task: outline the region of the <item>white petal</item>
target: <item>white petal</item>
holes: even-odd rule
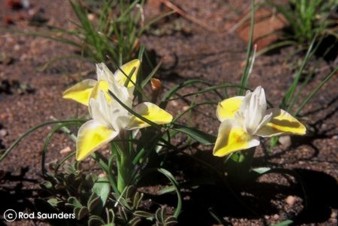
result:
[[[126,128],[129,123],[131,116],[127,109],[126,109],[116,101],[109,101],[107,100],[103,91],[100,91],[98,96],[97,99],[91,99],[90,104],[90,112],[94,120],[95,120],[106,126],[114,129],[115,130],[121,130]]]
[[[131,108],[132,107],[132,103],[133,97],[134,99],[133,92],[134,88],[128,88],[122,85],[121,85],[116,81],[112,82],[114,83],[109,83],[109,91],[115,95],[117,99],[118,99],[124,103],[127,106]]]
[[[241,108],[242,114],[244,118],[244,122],[246,130],[251,134],[254,134],[257,130],[266,113],[267,104],[266,103],[265,93],[263,88],[259,86],[251,93],[247,93],[245,97],[243,102],[243,106]]]
[[[100,64],[96,64],[96,66],[97,80],[99,81],[101,80],[109,82],[109,83],[113,81],[112,78],[113,80],[113,74],[104,63],[98,63]]]

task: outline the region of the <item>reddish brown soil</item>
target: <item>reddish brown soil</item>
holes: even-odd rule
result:
[[[210,211],[223,220],[223,224],[242,225],[263,225],[276,223],[288,219],[293,219],[296,225],[336,225],[338,209],[337,183],[338,175],[338,92],[337,85],[338,79],[335,75],[304,109],[300,119],[308,126],[308,134],[303,137],[292,137],[290,146],[278,145],[269,155],[264,155],[260,147],[257,151],[253,165],[258,166],[267,166],[283,168],[284,174],[277,173],[265,175],[254,181],[227,187],[207,185],[186,192],[182,215],[179,220],[181,225],[214,225],[218,222],[211,217]],[[54,118],[67,119],[86,114],[86,109],[72,102],[62,99],[62,91],[79,80],[88,77],[87,71],[93,69],[94,65],[76,60],[58,61],[43,71],[39,70],[47,62],[56,57],[72,54],[73,50],[67,46],[47,39],[19,34],[23,31],[45,32],[51,26],[71,28],[74,17],[67,1],[53,1],[31,0],[29,9],[10,8],[5,1],[0,2],[1,35],[0,40],[0,149],[8,148],[17,137],[36,125]],[[189,17],[174,15],[163,21],[141,38],[141,42],[150,50],[154,50],[158,60],[162,60],[162,69],[158,74],[166,88],[193,78],[202,78],[215,84],[238,82],[242,73],[246,55],[246,44],[232,31],[243,12],[247,12],[249,5],[244,1],[198,0],[192,1],[174,1]],[[36,190],[41,179],[40,163],[43,140],[52,127],[46,127],[39,130],[25,140],[7,156],[0,166],[2,177],[0,187],[1,213],[10,208],[23,210],[31,207],[31,200],[37,195]],[[277,107],[283,95],[292,82],[294,63],[302,59],[302,55],[294,55],[292,48],[286,48],[273,54],[257,56],[250,80],[250,87],[264,86],[269,101]],[[186,123],[197,126],[205,132],[216,134],[219,125],[212,110],[210,106],[199,108],[185,119]],[[312,91],[333,67],[337,67],[337,63],[324,61],[319,58],[311,61],[311,68],[315,73],[314,77],[301,95],[299,99]],[[57,134],[49,149],[47,161],[51,162],[64,156],[60,151],[69,146],[74,151],[74,144],[63,134]],[[189,161],[183,158],[176,161],[177,170],[193,177],[197,175],[205,176],[201,170],[190,168]],[[154,1],[149,1],[145,11],[148,17],[156,15],[163,8]],[[169,108],[172,112],[182,111],[188,102],[178,101],[170,103]],[[211,156],[211,147],[198,157],[215,160]],[[208,99],[216,102],[220,100],[210,96],[202,96],[200,100]],[[183,90],[182,93],[191,93],[194,88]],[[181,169],[178,161],[183,161],[186,167]],[[21,224],[32,225],[28,221]],[[190,17],[199,20],[193,22]]]

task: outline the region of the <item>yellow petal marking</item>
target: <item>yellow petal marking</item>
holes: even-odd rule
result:
[[[232,97],[224,100],[220,102],[219,103],[217,107],[216,113],[217,117],[221,122],[227,119],[231,119],[234,118],[235,114],[239,109],[243,101],[244,97],[242,96],[235,96],[237,97]]]
[[[78,83],[66,90],[63,94],[63,98],[73,100],[85,105],[88,106],[90,97],[93,89],[97,82],[97,81],[91,79],[87,79],[80,82]]]
[[[120,69],[117,70],[114,75],[116,80],[120,85],[124,85],[124,87],[126,83],[128,85],[125,87],[131,88],[129,87],[134,87],[137,79],[137,75],[139,70],[140,64],[141,63],[140,60],[136,59],[133,60],[121,66]],[[132,70],[134,72],[131,74]],[[128,76],[129,78],[126,77]]]
[[[300,122],[286,111],[279,109],[275,109],[274,112],[274,116],[269,123],[268,123],[257,132],[257,135],[268,137],[271,136],[283,134],[289,134],[302,135],[306,134],[306,127]]]
[[[233,121],[231,120],[225,120],[221,124],[213,151],[213,155],[215,156],[222,157],[236,151],[244,150],[255,146],[259,145],[259,140],[253,137],[247,133],[244,129],[239,126],[235,125]]]
[[[101,80],[102,81],[98,81],[96,85],[93,88],[92,93],[90,97],[96,99],[97,99],[99,92],[99,91],[103,91],[103,94],[104,92],[106,98],[108,101],[109,103],[112,99],[112,98],[108,91],[109,89],[109,83],[107,81]]]
[[[144,102],[135,107],[133,110],[140,115],[149,120],[157,124],[165,124],[169,123],[173,120],[173,116],[167,112],[156,105],[149,102]],[[143,128],[151,125],[143,121],[139,118],[135,116],[132,116],[128,128],[130,129]]]
[[[76,151],[76,161],[80,161],[84,159],[92,153],[104,145],[108,143],[114,138],[118,135],[118,132],[113,130],[110,128],[98,123],[94,120],[90,120],[82,125],[79,130],[78,133],[76,145],[77,150]]]

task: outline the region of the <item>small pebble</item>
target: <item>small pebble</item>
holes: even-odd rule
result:
[[[169,102],[169,103],[171,106],[176,107],[178,106],[178,102],[174,100],[172,101]]]
[[[0,129],[0,137],[4,137],[8,134],[7,130],[3,129]]]
[[[291,137],[289,136],[281,136],[280,138],[279,136],[279,141],[283,148],[285,149],[291,146]]]
[[[26,9],[28,9],[30,6],[30,1],[28,0],[21,0],[22,7]]]
[[[68,145],[67,147],[61,150],[60,149],[60,154],[66,154],[72,151],[71,150],[71,149]]]
[[[188,106],[183,106],[182,110],[185,111],[189,110],[190,107]]]
[[[20,50],[20,45],[16,44],[17,45],[14,45],[13,49],[16,51]]]
[[[96,16],[94,15],[96,14],[89,13],[87,16],[88,20],[90,21],[94,21]]]
[[[296,197],[294,196],[290,196],[292,195],[288,196],[285,200],[285,201],[289,206],[293,206],[294,205],[296,201]]]

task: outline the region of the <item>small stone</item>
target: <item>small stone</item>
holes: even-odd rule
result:
[[[0,129],[0,137],[4,137],[8,134],[7,130],[3,129]]]
[[[188,111],[190,107],[188,106],[183,106],[182,110],[184,111]]]
[[[66,154],[72,151],[71,150],[71,149],[68,145],[67,147],[61,150],[60,149],[60,154]]]
[[[16,51],[20,50],[20,45],[16,44],[17,45],[14,45],[13,49]]]
[[[274,214],[273,217],[274,220],[278,220],[279,219],[279,215],[278,214]]]
[[[289,206],[293,206],[294,205],[296,201],[296,197],[294,196],[290,196],[292,195],[288,196],[285,200],[285,201]]]
[[[283,149],[286,149],[291,146],[291,137],[287,135],[288,136],[280,136],[279,139],[279,143],[282,145]]]
[[[89,21],[94,21],[96,18],[95,14],[90,13],[86,15],[88,16],[87,17]]]
[[[30,1],[28,0],[21,0],[21,1],[23,8],[27,9],[30,8]]]
[[[177,107],[179,105],[177,101],[173,100],[174,101],[170,101],[169,104],[174,107]]]

